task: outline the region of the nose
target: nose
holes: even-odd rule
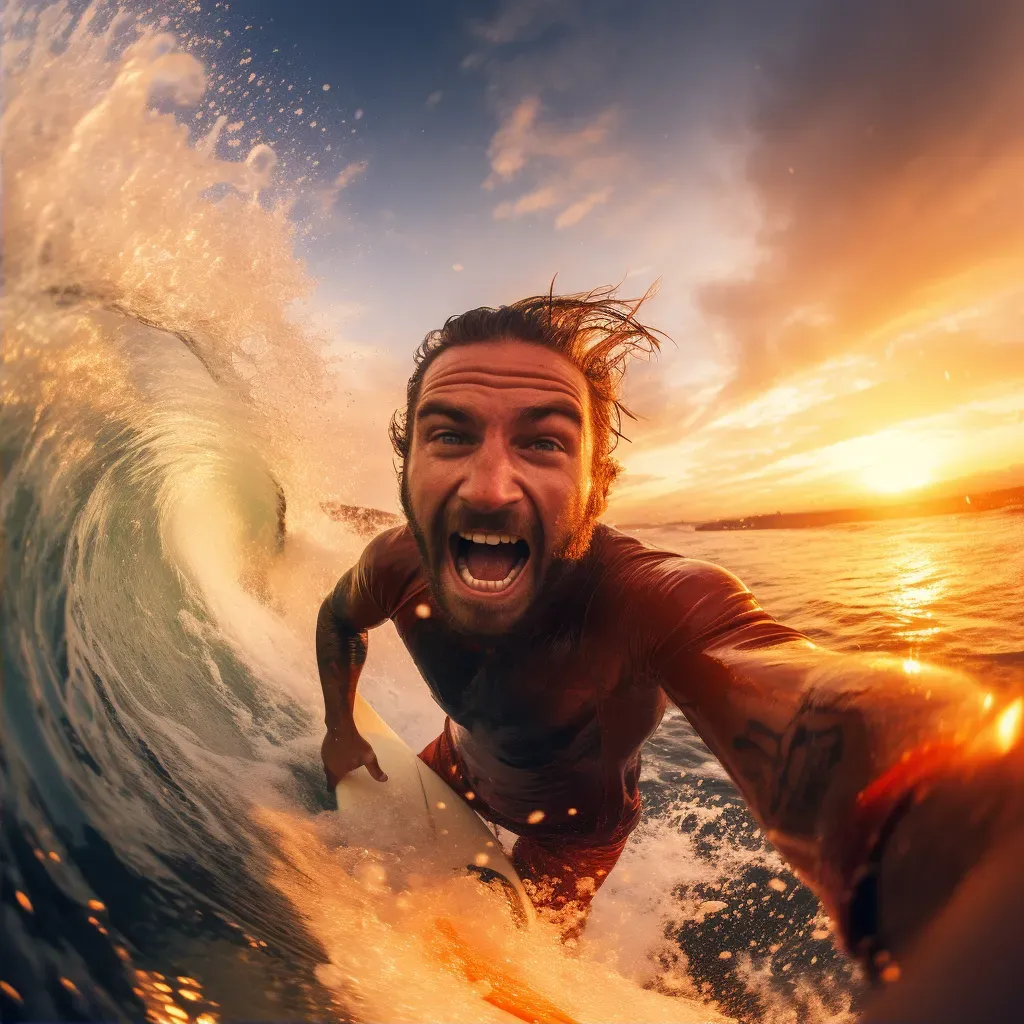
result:
[[[476,449],[467,461],[465,474],[457,494],[467,507],[483,513],[493,512],[515,504],[523,498],[523,492],[518,481],[511,453],[500,438],[487,438]]]

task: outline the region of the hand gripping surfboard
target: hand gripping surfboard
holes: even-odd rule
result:
[[[397,846],[414,847],[439,878],[470,874],[503,898],[494,901],[497,914],[503,906],[516,926],[531,931],[536,923],[536,913],[513,867],[482,820],[443,780],[433,773],[367,703],[357,696],[354,711],[357,729],[372,746],[389,781],[377,783],[363,767],[343,779],[336,789],[339,813],[368,847],[398,837]],[[481,998],[515,1020],[543,1024],[577,1024],[577,1020],[525,982],[508,960],[497,963],[474,943],[457,921],[442,916],[435,920],[430,945],[439,963],[464,975],[469,983],[481,990]],[[659,1002],[655,1019],[708,1022],[729,1020],[700,1002],[644,992],[645,1003]]]
[[[429,855],[439,875],[470,874],[499,895],[515,926],[530,930],[536,922],[535,911],[519,877],[490,831],[473,810],[406,745],[367,703],[357,696],[354,711],[356,726],[363,737],[371,744],[389,781],[380,784],[363,767],[341,780],[336,789],[339,812],[351,821],[378,821],[384,806],[391,821],[400,820],[403,843]],[[437,919],[434,947],[447,964],[460,970],[471,984],[484,983],[482,998],[514,1018],[539,1024],[576,1024],[573,1019],[511,972],[492,962],[461,935],[456,923],[446,918]]]
[[[353,714],[360,734],[371,744],[389,781],[380,784],[362,767],[339,782],[336,792],[339,811],[349,819],[367,821],[378,819],[385,804],[389,818],[400,821],[403,842],[428,855],[439,875],[469,873],[504,897],[505,905],[515,924],[528,929],[536,922],[533,907],[514,868],[487,827],[471,808],[406,745],[402,740],[366,702],[357,696]]]

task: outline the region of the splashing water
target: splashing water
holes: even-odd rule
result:
[[[320,703],[310,636],[316,604],[357,551],[356,540],[317,512],[323,469],[309,455],[309,426],[294,411],[328,392],[318,343],[295,310],[312,285],[294,254],[295,223],[273,150],[259,143],[239,162],[217,157],[226,113],[200,138],[180,118],[204,97],[208,72],[186,48],[188,10],[145,21],[123,9],[93,5],[77,17],[61,6],[9,8],[4,27],[4,355],[0,418],[4,460],[3,711],[4,1019],[139,1018],[162,1021],[246,1019],[508,1020],[434,948],[428,925],[442,906],[493,959],[511,961],[540,992],[556,993],[581,1020],[717,1020],[692,997],[718,994],[743,1011],[742,995],[773,992],[774,981],[744,982],[709,929],[753,899],[792,899],[793,881],[758,838],[680,716],[670,718],[654,747],[643,785],[652,810],[596,904],[591,927],[579,949],[567,952],[545,930],[527,940],[480,911],[466,880],[401,892],[382,888],[359,865],[385,854],[346,843],[318,764]],[[366,690],[413,744],[436,732],[440,713],[424,704],[408,660],[392,636],[375,643]],[[774,996],[749,1004],[780,1020],[821,998],[819,985],[808,998]],[[775,940],[804,945],[816,908],[805,900],[804,916]],[[823,1019],[850,1002],[839,966],[837,988]],[[283,550],[283,492],[288,494],[289,539]],[[764,883],[785,876],[788,894]],[[746,959],[748,978],[764,967]]]

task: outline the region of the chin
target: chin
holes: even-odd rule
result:
[[[453,626],[460,632],[470,636],[487,637],[501,637],[513,631],[523,617],[524,613],[509,610],[475,606],[471,603],[448,599],[443,603],[443,607]]]

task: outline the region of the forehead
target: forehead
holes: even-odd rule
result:
[[[425,373],[419,396],[421,402],[428,397],[455,401],[461,398],[475,398],[511,404],[529,404],[556,399],[568,399],[578,405],[582,414],[589,410],[589,392],[586,378],[566,357],[543,346],[517,340],[500,340],[452,347],[436,358]]]

